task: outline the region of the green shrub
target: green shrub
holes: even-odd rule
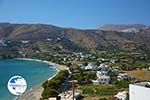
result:
[[[43,83],[42,86],[44,88],[44,92],[43,90],[42,95],[43,99],[46,99],[50,97],[57,97],[58,93],[58,91],[57,91],[60,87],[63,82],[64,82],[66,76],[67,77],[69,74],[67,70],[63,70],[65,71],[60,71],[52,80],[48,80]]]
[[[107,98],[101,98],[98,100],[107,100]]]
[[[122,81],[117,81],[115,84],[117,88],[128,88],[130,86],[128,85],[132,83],[129,81],[124,80]]]
[[[44,89],[47,88],[48,80],[46,80],[42,85],[42,86]]]
[[[93,88],[88,87],[90,88],[86,88],[83,90],[83,94],[94,94],[95,93],[93,89]]]
[[[44,99],[48,99],[50,97],[55,97],[59,94],[58,91],[57,91],[53,89],[48,88],[44,89],[44,91],[42,93],[43,100]]]

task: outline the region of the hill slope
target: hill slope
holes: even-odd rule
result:
[[[36,24],[15,24],[5,23],[1,23],[0,26],[0,40],[15,41],[16,45],[14,42],[13,47],[18,50],[21,45],[17,42],[16,41],[21,41],[25,40],[26,41],[30,41],[26,48],[31,46],[29,45],[35,45],[30,47],[34,47],[40,49],[38,50],[43,50],[47,48],[47,47],[51,48],[55,47],[56,49],[60,49],[66,51],[80,51],[88,49],[101,50],[112,50],[116,49],[134,51],[138,51],[143,52],[150,51],[150,28],[148,27],[140,29],[138,32],[120,32],[113,30],[115,31],[97,30],[99,29],[91,30],[84,30],[69,28],[65,28],[57,27],[52,25]],[[7,47],[3,46],[1,41],[0,43],[0,50],[1,50]],[[23,48],[25,44],[24,43],[22,48]]]

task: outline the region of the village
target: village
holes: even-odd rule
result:
[[[111,59],[101,58],[103,57],[98,58],[94,56],[91,54],[75,53],[75,54],[68,55],[64,57],[64,54],[62,57],[57,55],[54,57],[58,57],[58,60],[55,59],[55,62],[61,64],[65,65],[69,67],[70,75],[66,78],[65,82],[60,86],[63,87],[63,92],[61,88],[61,91],[59,95],[57,95],[57,99],[52,97],[49,98],[49,100],[72,100],[74,97],[74,100],[90,100],[90,98],[93,100],[135,100],[136,97],[137,99],[138,92],[134,88],[136,89],[136,86],[139,86],[139,89],[141,85],[136,85],[139,84],[146,84],[141,86],[147,86],[144,88],[149,88],[149,84],[150,66],[148,65],[141,68],[138,65],[136,68],[128,67],[124,67],[116,66],[123,62],[118,59]],[[144,78],[144,74],[146,78],[141,79],[142,76],[139,79],[136,75],[136,71],[142,75],[142,73]],[[133,95],[132,91],[134,91],[136,95]]]
[[[71,99],[78,100],[89,100],[94,98],[94,100],[137,100],[134,98],[140,98],[139,93],[143,94],[137,91],[144,91],[144,89],[148,90],[149,92],[150,70],[150,64],[149,62],[150,56],[146,54],[143,54],[135,52],[131,52],[113,51],[109,52],[104,50],[99,52],[94,51],[86,52],[81,52],[75,53],[77,52],[62,53],[64,52],[52,54],[47,53],[43,53],[37,48],[33,49],[32,51],[32,55],[31,55],[27,53],[25,48],[24,48],[17,52],[19,58],[28,58],[37,59],[54,62],[54,63],[66,66],[69,70],[68,69],[69,73],[64,79],[62,75],[61,77],[65,80],[61,81],[60,82],[60,78],[56,79],[56,81],[54,77],[54,83],[48,82],[49,86],[52,85],[52,86],[57,84],[57,87],[51,87],[56,91],[47,90],[45,86],[45,90],[43,93],[43,97],[42,95],[41,100],[45,99],[54,100],[73,100]],[[15,43],[20,43],[25,46],[29,46],[30,41],[24,40],[12,42],[13,41],[6,41],[2,40],[1,39],[0,44],[6,47]],[[53,48],[55,52],[59,48]],[[148,94],[143,92],[144,95],[147,96],[147,95]],[[141,87],[144,87],[143,90],[140,90]],[[45,40],[50,42],[50,39]],[[135,94],[132,93],[134,92]]]

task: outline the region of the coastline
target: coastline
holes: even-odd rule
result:
[[[42,85],[38,86],[37,86],[28,90],[22,95],[16,98],[16,100],[40,100],[42,91],[43,91],[43,88],[40,86]],[[50,80],[56,76],[59,72],[61,70],[69,70],[69,68],[64,65],[60,65],[52,62],[43,60],[44,61],[37,59],[23,58],[16,58],[14,59],[21,60],[36,61],[38,62],[45,63],[49,65],[51,65],[56,68],[57,71],[58,72],[49,78],[47,79]]]
[[[51,65],[57,69],[57,71],[64,70],[69,70],[69,68],[64,65],[60,65],[49,61],[43,60],[43,61],[38,59],[24,58],[16,58],[14,59],[21,60],[26,60],[31,61],[35,61],[48,64],[49,65]]]

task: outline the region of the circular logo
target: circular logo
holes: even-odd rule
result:
[[[22,76],[14,76],[10,78],[7,85],[8,89],[10,92],[11,93],[14,95],[19,95],[23,94],[26,90],[27,88],[27,84],[25,80]]]

